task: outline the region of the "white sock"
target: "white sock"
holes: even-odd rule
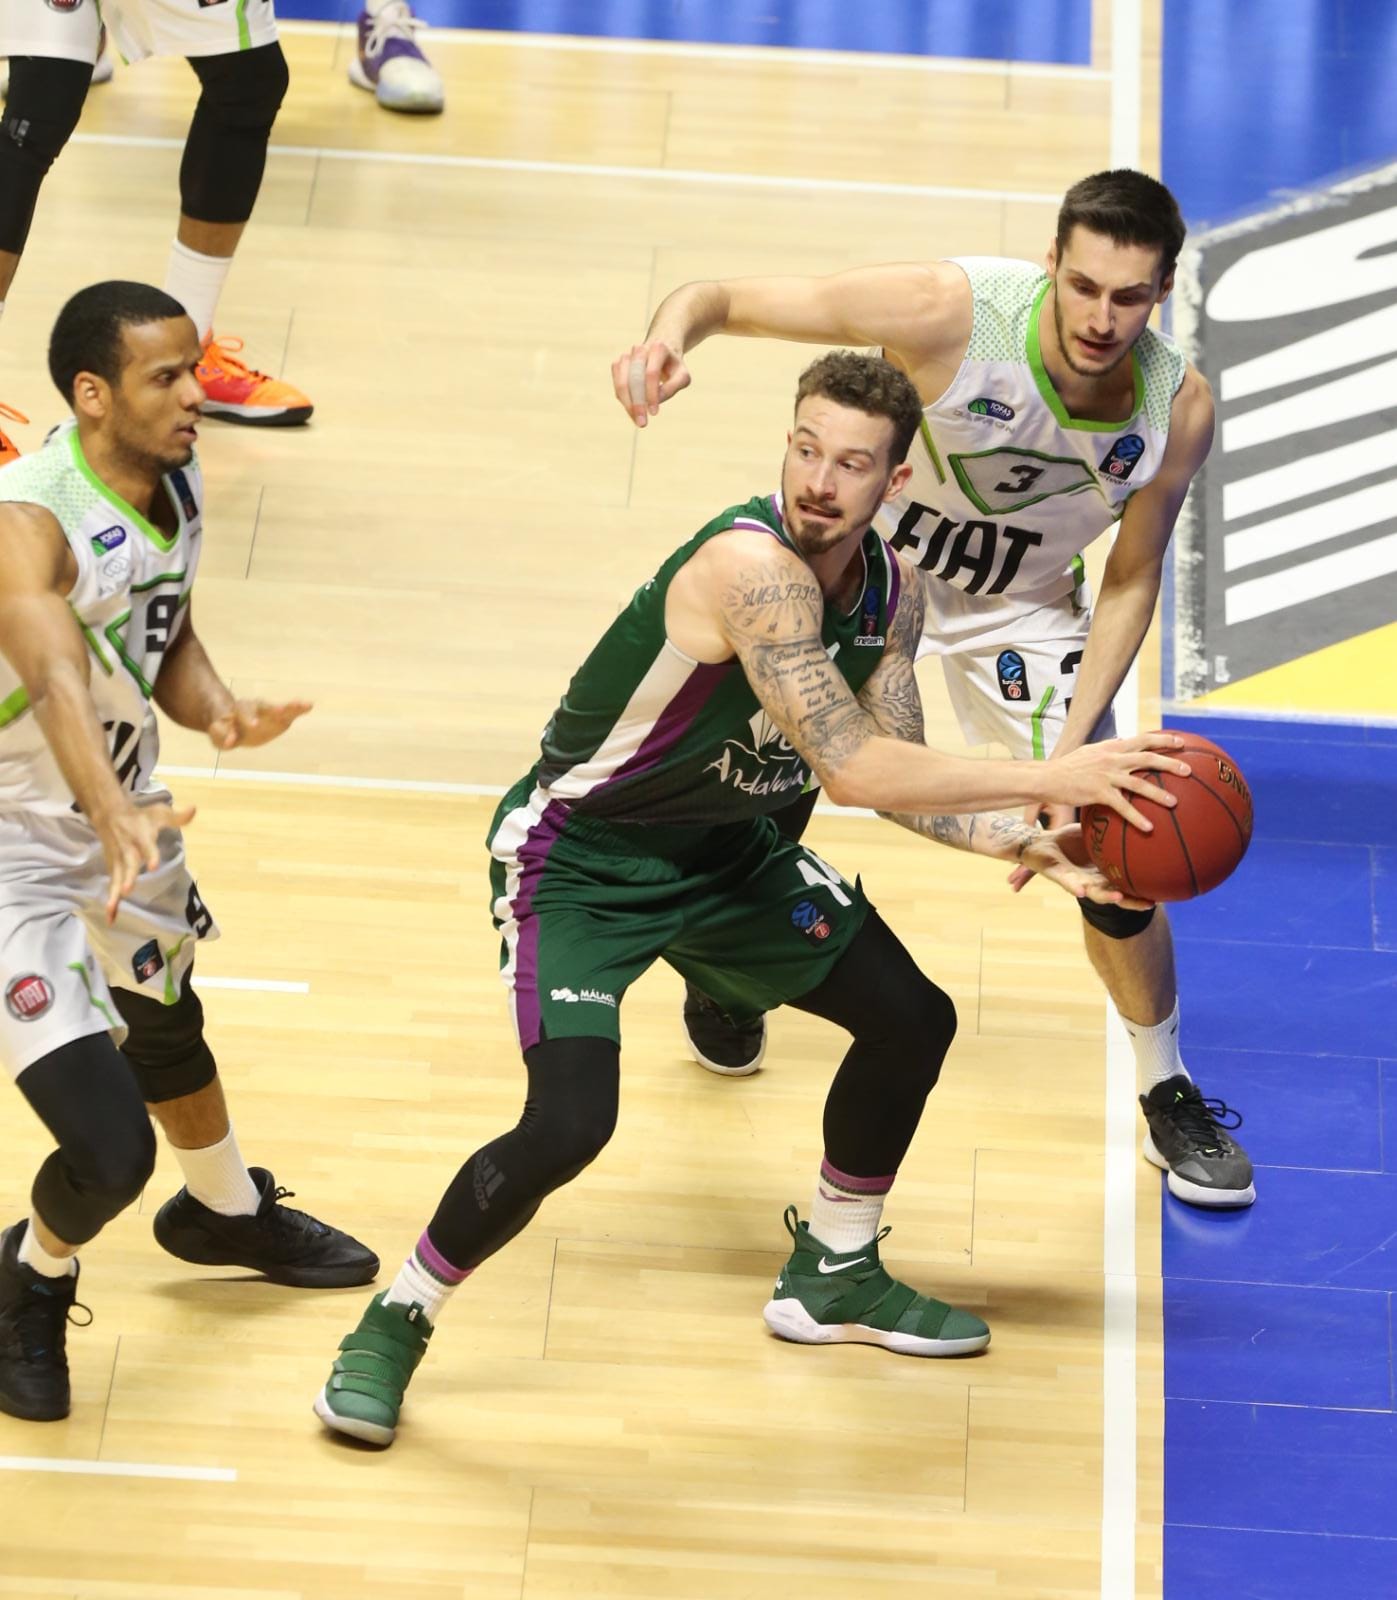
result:
[[[1122,1021],[1131,1040],[1136,1059],[1139,1091],[1147,1095],[1152,1088],[1174,1076],[1190,1078],[1179,1053],[1179,1008],[1177,999],[1169,1017],[1153,1026],[1136,1023],[1122,1017]]]
[[[892,1176],[878,1179],[857,1179],[842,1173],[825,1160],[821,1166],[808,1223],[809,1233],[831,1253],[845,1254],[871,1244],[878,1232],[885,1199],[893,1181]]]
[[[257,1211],[261,1198],[241,1155],[231,1124],[228,1133],[216,1144],[200,1149],[172,1148],[182,1170],[189,1193],[208,1208],[225,1216],[252,1215]]]
[[[216,309],[221,292],[232,263],[232,257],[208,256],[190,249],[176,239],[172,244],[164,289],[183,305],[195,324],[201,345],[206,345],[211,333]]]
[[[470,1273],[453,1267],[437,1251],[424,1231],[414,1251],[406,1260],[389,1288],[382,1297],[384,1304],[420,1305],[429,1323],[435,1326],[439,1313],[452,1293]]]
[[[18,1260],[43,1276],[57,1278],[74,1275],[77,1269],[76,1256],[58,1257],[49,1254],[38,1240],[35,1219],[31,1216],[18,1245],[17,1254]]]

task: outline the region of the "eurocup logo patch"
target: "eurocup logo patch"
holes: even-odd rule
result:
[[[832,927],[822,911],[815,903],[807,899],[800,902],[793,908],[790,915],[792,924],[814,943],[821,943],[832,934]]]
[[[1143,454],[1145,446],[1142,438],[1134,434],[1126,434],[1117,439],[1101,463],[1100,472],[1118,481],[1126,481]]]
[[[1004,650],[997,657],[996,668],[1001,695],[1006,701],[1019,702],[1027,700],[1029,693],[1025,663],[1021,654],[1014,650]]]

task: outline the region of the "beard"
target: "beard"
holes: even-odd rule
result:
[[[1065,330],[1059,298],[1054,292],[1053,301],[1053,316],[1058,345],[1064,361],[1072,372],[1079,376],[1090,378],[1104,377],[1114,371],[1130,354],[1131,346],[1126,346],[1117,357],[1106,366],[1090,367],[1081,366],[1072,358],[1069,336]]]

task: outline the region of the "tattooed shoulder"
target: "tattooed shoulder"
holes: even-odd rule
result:
[[[719,607],[731,632],[746,638],[789,639],[819,632],[823,621],[823,596],[813,574],[794,558],[790,556],[732,562],[722,584]]]

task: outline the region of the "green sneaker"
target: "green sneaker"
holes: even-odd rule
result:
[[[877,1247],[890,1230],[885,1227],[868,1246],[841,1254],[826,1251],[790,1205],[783,1216],[795,1249],[778,1276],[772,1298],[762,1312],[767,1326],[781,1338],[804,1343],[853,1342],[875,1344],[899,1353],[933,1357],[958,1356],[977,1352],[988,1346],[991,1331],[981,1319],[920,1293],[893,1279],[881,1265]]]
[[[334,1361],[331,1375],[314,1402],[314,1411],[329,1428],[383,1447],[392,1443],[406,1386],[425,1352],[433,1330],[420,1305],[387,1304],[385,1294],[372,1297],[356,1329],[340,1341],[341,1356]]]

